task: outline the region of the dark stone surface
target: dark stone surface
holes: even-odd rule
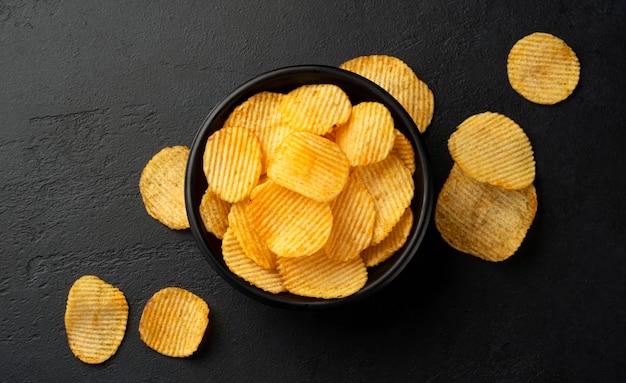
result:
[[[616,0],[506,2],[474,1],[353,1],[331,6],[329,2],[125,2],[0,0],[0,319],[0,368],[4,381],[296,381],[327,382],[406,381],[455,382],[478,381],[517,382],[626,381],[626,197],[624,108],[626,83],[624,72],[626,3]],[[534,146],[537,163],[538,216],[518,254],[502,264],[491,264],[454,251],[443,242],[433,225],[420,252],[399,279],[364,303],[326,312],[295,312],[266,307],[239,294],[210,269],[188,232],[173,232],[147,216],[137,186],[141,170],[150,157],[164,146],[190,143],[208,111],[238,85],[259,73],[293,64],[338,64],[357,55],[389,53],[403,59],[431,86],[436,98],[436,115],[424,137],[430,152],[438,192],[452,164],[446,145],[447,137],[464,118],[487,109],[507,114],[524,128]],[[72,282],[83,274],[95,274],[124,290],[131,307],[127,334],[117,354],[103,365],[87,366],[73,357],[67,345],[63,322],[66,296]],[[568,100],[554,106],[539,106],[525,101],[513,91],[506,80],[506,54],[516,40],[534,31],[547,31],[564,39],[577,53],[583,69],[578,88]],[[205,298],[212,310],[210,328],[198,354],[185,360],[163,357],[141,343],[137,329],[143,304],[155,291],[170,284],[186,288]]]

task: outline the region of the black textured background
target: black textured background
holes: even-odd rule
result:
[[[626,254],[625,71],[625,1],[351,1],[347,2],[291,1],[156,1],[0,0],[0,381],[406,382],[626,382]],[[259,73],[291,64],[337,64],[361,54],[387,53],[404,59],[433,90],[436,100],[435,117],[424,138],[431,155],[437,193],[452,164],[445,145],[449,135],[467,116],[489,110],[507,114],[524,128],[535,149],[539,214],[516,256],[501,264],[488,263],[448,248],[432,225],[421,251],[396,281],[363,304],[321,312],[295,312],[267,307],[241,295],[218,277],[200,254],[189,231],[173,232],[147,216],[137,186],[142,167],[162,146],[190,145],[206,113],[234,88]],[[78,361],[68,349],[63,322],[66,296],[72,282],[83,274],[95,274],[124,290],[131,307],[127,334],[116,355],[103,365],[91,366]],[[539,106],[523,100],[508,84],[505,65],[508,51],[517,39],[536,31],[550,32],[562,38],[577,52],[582,68],[579,86],[569,99],[554,106]],[[196,356],[182,360],[165,357],[144,346],[136,331],[144,303],[155,291],[170,284],[186,288],[203,297],[211,307],[209,330]]]

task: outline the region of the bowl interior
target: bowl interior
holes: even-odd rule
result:
[[[275,70],[258,76],[239,87],[212,110],[203,123],[192,144],[186,173],[185,186],[186,207],[192,233],[201,251],[209,263],[223,279],[248,296],[267,304],[280,307],[305,309],[312,308],[330,307],[361,299],[382,288],[400,273],[416,253],[429,224],[433,201],[431,174],[426,149],[416,126],[408,114],[396,100],[376,84],[358,75],[335,67],[323,66],[295,66]],[[363,101],[377,101],[387,106],[394,120],[395,127],[403,133],[412,143],[415,153],[416,170],[414,174],[415,192],[411,207],[414,213],[414,223],[405,245],[389,259],[378,266],[368,269],[368,282],[360,291],[348,297],[336,299],[320,299],[297,296],[289,293],[273,294],[259,289],[232,273],[225,264],[222,257],[220,240],[205,230],[199,212],[200,201],[207,187],[207,182],[202,169],[203,153],[208,137],[221,127],[232,110],[251,96],[262,91],[270,91],[286,93],[299,86],[308,84],[334,84],[342,88],[350,98],[353,105]]]

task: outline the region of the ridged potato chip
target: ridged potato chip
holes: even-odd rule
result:
[[[387,260],[404,245],[409,235],[413,222],[414,216],[410,207],[405,211],[400,220],[388,235],[379,243],[366,249],[360,254],[366,266],[371,267],[375,266]]]
[[[274,159],[276,150],[284,138],[295,131],[291,126],[286,123],[281,122],[266,128],[258,132],[257,135],[262,146],[265,160],[264,165],[264,173],[266,173],[269,165]]]
[[[141,317],[139,327],[140,338],[147,346],[161,354],[172,357],[186,357],[191,355],[196,351],[202,340],[208,324],[209,307],[203,299],[184,289],[176,287],[167,287],[160,290],[149,299],[144,308]]]
[[[409,206],[414,194],[414,183],[410,172],[396,156],[390,154],[382,161],[368,165],[354,168],[353,175],[364,184],[372,196],[374,201],[377,215],[371,245],[377,244],[387,236],[400,219],[402,215]]]
[[[253,228],[275,254],[280,257],[297,257],[311,255],[320,249],[327,241],[331,231],[333,218],[329,203],[316,201],[285,188],[269,180],[258,190],[246,209],[246,214]]]
[[[264,173],[276,147],[284,137],[295,130],[291,126],[283,122],[281,116],[279,109],[280,104],[285,95],[281,93],[265,91],[253,95],[233,110],[225,122],[223,127],[235,126],[244,127],[255,133],[260,142],[264,154],[263,159],[263,167],[262,172]]]
[[[253,199],[257,197],[255,196],[267,185],[268,185],[269,178],[267,178],[267,175],[262,175],[258,183],[252,191],[251,191],[248,202]]]
[[[270,270],[260,266],[249,258],[244,252],[236,236],[230,228],[225,234],[222,244],[222,254],[226,265],[232,272],[249,283],[265,291],[275,294],[286,291],[283,285],[282,280],[279,274],[276,270]]]
[[[384,89],[391,95],[405,108],[416,124],[420,132],[424,132],[431,122],[434,112],[434,95],[426,83],[419,79],[413,70],[402,60],[393,56],[381,55],[368,55],[354,58],[340,65],[340,68],[356,73],[372,81]]]
[[[165,147],[152,157],[141,173],[139,184],[140,193],[146,209],[150,216],[172,229],[179,230],[190,228],[185,206],[184,185],[186,166],[190,150],[185,146]]]
[[[521,189],[532,183],[535,177],[535,164],[533,151],[530,141],[521,127],[507,116],[492,112],[484,112],[470,117],[461,123],[448,140],[448,148],[453,159],[467,174],[479,181],[510,189]]]
[[[282,186],[317,201],[326,202],[335,198],[341,191],[346,184],[350,168],[350,163],[338,145],[323,137],[307,132],[294,132],[283,139],[281,143],[276,150],[274,157],[268,168],[268,178]]]
[[[416,169],[415,156],[415,152],[411,143],[405,135],[397,129],[394,129],[395,136],[393,146],[390,154],[392,154],[399,158],[408,170],[412,173],[413,175]]]
[[[293,127],[296,131],[306,131],[319,135],[323,135],[329,132],[334,128],[347,122],[351,114],[352,104],[346,93],[338,86],[331,84],[313,84],[301,86],[289,92],[283,99],[279,108],[283,120]]]
[[[75,281],[69,291],[64,319],[65,327],[69,346],[72,352],[79,360],[89,364],[98,364],[107,360],[116,353],[125,335],[129,309],[127,301],[123,293],[117,288],[93,275],[86,275]]]
[[[261,145],[255,134],[251,131],[242,127],[231,126],[217,131],[208,138],[203,158],[203,169],[210,189],[224,200],[233,203],[240,201],[247,197],[258,181],[261,173],[263,155]]]
[[[341,261],[347,261],[358,257],[361,251],[368,247],[371,242],[376,218],[376,209],[371,195],[367,189],[359,180],[354,177],[350,177],[345,187],[335,200],[331,202],[331,208],[333,216],[333,223],[330,236],[325,246],[326,253],[329,258]]]
[[[302,296],[328,299],[341,298],[353,294],[361,289],[367,281],[367,270],[361,258],[358,257],[346,262],[329,259],[323,250],[305,257],[291,258],[278,258],[278,270],[288,291],[294,294]]]
[[[249,201],[241,201],[233,205],[228,216],[229,227],[235,235],[245,255],[264,269],[275,269],[276,265],[276,257],[267,246],[265,242],[252,228],[246,214],[246,208]]]
[[[206,230],[216,236],[217,238],[222,239],[225,232],[228,227],[228,216],[231,207],[231,203],[223,200],[210,190],[208,188],[203,195],[200,205],[199,212],[203,223]]]
[[[353,106],[350,118],[347,123],[337,128],[335,136],[335,141],[345,154],[352,166],[361,166],[380,161],[384,159],[389,153],[393,146],[395,138],[394,129],[394,121],[388,109],[382,104],[375,102],[362,102]]]
[[[465,173],[459,166],[455,163],[438,197],[435,210],[435,224],[443,239],[455,249],[482,259],[495,262],[507,259],[517,251],[533,221],[537,210],[537,194],[533,184],[519,190],[510,190],[477,181]]]
[[[256,133],[276,124],[281,121],[281,116],[279,110],[280,103],[285,96],[284,94],[275,92],[264,91],[255,94],[239,105],[230,113],[222,127],[228,127],[232,126],[239,127],[244,127]]]
[[[524,98],[538,104],[552,105],[564,100],[571,95],[578,83],[580,75],[580,64],[574,51],[561,39],[548,33],[536,32],[524,37],[515,43],[509,53],[507,60],[507,75],[512,88]]]

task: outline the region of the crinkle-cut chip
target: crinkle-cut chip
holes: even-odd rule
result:
[[[232,205],[228,218],[229,225],[239,242],[244,253],[249,258],[264,269],[275,269],[276,265],[276,255],[271,252],[264,241],[252,228],[246,214],[246,208],[249,202],[247,201],[242,201]]]
[[[216,236],[217,238],[222,239],[225,232],[228,227],[228,217],[231,207],[231,203],[223,200],[210,190],[207,188],[201,200],[199,211],[202,221],[206,230]]]
[[[289,92],[283,99],[280,104],[279,109],[283,120],[292,126],[296,131],[307,131],[319,135],[323,135],[329,132],[335,127],[339,126],[347,122],[350,116],[352,107],[351,101],[345,92],[338,86],[331,84],[312,84],[301,86]]]
[[[271,160],[272,154],[275,148],[286,135],[293,131],[292,127],[282,122],[279,107],[280,103],[285,96],[285,94],[274,92],[264,91],[253,95],[233,110],[222,127],[235,126],[244,127],[255,133],[260,142],[264,154],[263,161],[262,174],[267,170],[267,163]]]
[[[258,181],[262,168],[262,149],[259,141],[255,134],[246,128],[233,126],[221,129],[212,134],[208,139],[203,157],[203,168],[210,189],[224,200],[232,203],[240,201],[247,197]]]
[[[260,141],[263,150],[265,162],[264,165],[264,171],[266,172],[269,165],[274,159],[276,150],[285,137],[294,132],[294,129],[289,125],[285,123],[278,123],[257,132],[257,135]]]
[[[148,301],[143,310],[139,325],[140,339],[149,347],[159,353],[167,356],[180,358],[190,356],[196,351],[204,336],[209,320],[209,308],[206,302],[198,296],[184,289],[176,287],[167,287],[155,293]]]
[[[410,172],[396,156],[390,154],[382,161],[368,165],[354,168],[353,175],[364,184],[373,198],[376,210],[376,219],[371,245],[377,244],[387,236],[400,219],[405,210],[409,207],[414,194],[414,183]]]
[[[284,94],[275,92],[264,91],[255,94],[239,105],[232,111],[224,123],[223,127],[235,126],[247,128],[256,133],[276,124],[281,121],[281,116],[279,110],[280,103],[285,96]]]
[[[329,258],[341,261],[346,261],[358,257],[361,251],[368,247],[372,239],[373,230],[376,217],[376,212],[374,202],[368,190],[359,180],[354,177],[350,177],[346,186],[336,199],[331,202],[331,206],[333,217],[333,224],[330,236],[325,246],[326,253]]]
[[[273,161],[269,165],[267,174],[269,179],[282,186],[317,201],[326,202],[335,198],[341,191],[347,181],[350,169],[350,163],[338,145],[323,137],[307,132],[294,132],[283,139],[281,143],[276,150]]]
[[[409,235],[413,222],[414,216],[410,207],[405,211],[400,220],[393,229],[379,244],[369,247],[362,252],[361,256],[367,267],[373,267],[385,261],[395,254],[405,243]]]
[[[141,173],[139,184],[140,193],[146,209],[150,216],[172,229],[179,230],[190,228],[185,207],[184,184],[186,166],[190,150],[185,146],[165,147],[152,157]]]
[[[331,232],[333,218],[329,203],[316,201],[285,188],[269,180],[258,190],[246,209],[246,213],[253,228],[275,254],[280,257],[295,257],[306,256],[314,253],[324,246]]]
[[[222,244],[222,253],[225,264],[234,274],[251,284],[265,291],[276,294],[286,291],[279,273],[275,270],[269,270],[260,266],[249,258],[244,252],[235,234],[229,229],[225,234]]]
[[[388,155],[392,148],[395,140],[394,127],[394,121],[388,109],[382,104],[375,102],[362,102],[352,107],[352,113],[348,122],[337,129],[335,141],[346,155],[352,166],[361,166],[380,161]]]
[[[85,363],[92,364],[98,364],[107,360],[116,353],[125,335],[129,309],[127,301],[123,293],[117,288],[93,275],[85,275],[75,281],[69,291],[64,319],[66,332],[70,349],[77,358]]]
[[[465,173],[456,163],[452,168],[449,176],[439,194],[435,210],[435,224],[443,239],[451,246],[460,251],[488,261],[503,261],[515,253],[523,241],[534,219],[537,208],[537,197],[536,190],[533,184],[519,190],[511,190],[476,181]]]
[[[492,112],[484,112],[470,117],[461,123],[448,140],[448,148],[453,159],[467,174],[479,181],[510,189],[519,189],[527,186],[535,180],[535,163],[533,151],[530,141],[521,127],[507,116]]]
[[[394,129],[395,137],[393,146],[390,154],[397,156],[413,175],[416,169],[415,157],[415,153],[413,147],[411,143],[405,135],[397,129]]]
[[[268,185],[269,178],[267,178],[267,175],[262,175],[258,183],[251,192],[249,197],[249,201],[250,200],[254,199],[259,192],[266,186]]]
[[[391,95],[405,108],[416,124],[420,132],[424,132],[431,122],[434,112],[434,95],[426,83],[422,81],[408,65],[400,59],[392,56],[380,55],[359,56],[340,65],[340,68],[356,73],[372,81],[384,89]]]
[[[309,256],[294,258],[278,258],[278,270],[288,291],[297,295],[309,297],[328,299],[342,298],[356,293],[366,284],[368,276],[365,265],[360,257],[345,262],[329,259],[323,250]]]
[[[552,105],[564,100],[571,95],[579,82],[580,72],[580,63],[574,51],[561,39],[548,33],[536,32],[524,37],[515,43],[509,53],[507,61],[507,72],[509,81],[513,89],[523,97],[532,102],[547,105]]]

